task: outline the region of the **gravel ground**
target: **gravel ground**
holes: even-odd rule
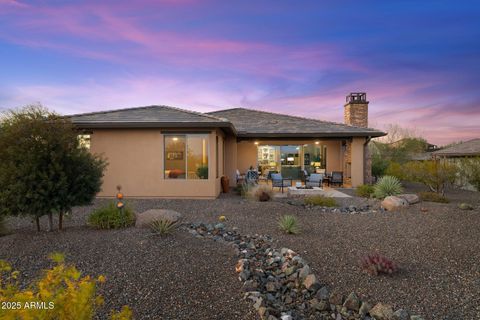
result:
[[[240,232],[272,235],[279,247],[286,246],[298,252],[306,259],[321,281],[332,289],[346,295],[353,290],[368,301],[390,303],[396,308],[402,307],[428,319],[480,319],[480,249],[480,198],[478,192],[455,191],[448,194],[452,201],[448,204],[420,203],[396,213],[334,214],[287,204],[285,199],[264,203],[249,201],[232,194],[222,195],[218,200],[129,200],[130,205],[138,212],[153,208],[167,208],[180,211],[188,222],[214,222],[219,215],[226,215],[228,227],[238,227]],[[187,319],[194,317],[200,319],[255,319],[252,306],[241,300],[240,285],[233,271],[235,260],[231,250],[220,244],[193,238],[179,230],[170,238],[151,237],[134,228],[118,231],[98,231],[84,227],[86,215],[92,207],[82,207],[75,210],[72,218],[66,221],[67,231],[37,234],[25,220],[10,220],[10,226],[17,230],[15,234],[0,238],[0,258],[8,259],[29,278],[48,265],[44,258],[49,251],[62,250],[82,271],[92,274],[105,274],[109,280],[103,292],[108,303],[107,310],[129,304],[139,318]],[[376,250],[400,264],[400,272],[392,277],[373,277],[363,273],[358,266],[358,257]],[[295,236],[284,235],[277,228],[277,219],[284,214],[295,214],[302,225],[302,233]],[[468,202],[476,206],[474,211],[462,211],[457,208],[459,202]],[[338,199],[344,204],[363,204],[366,200],[358,198]],[[419,187],[411,184],[406,191],[419,191]],[[105,201],[97,200],[96,207]]]

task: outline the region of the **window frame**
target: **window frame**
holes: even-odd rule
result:
[[[210,159],[209,150],[210,145],[209,140],[209,134],[207,133],[164,133],[163,136],[163,180],[188,181],[206,181],[210,180],[210,164],[209,157]],[[206,141],[206,152],[208,173],[206,179],[188,179],[188,152],[189,136],[204,137]],[[185,178],[168,178],[165,171],[167,170],[166,167],[167,156],[166,155],[166,139],[170,137],[177,137],[185,139],[185,146],[183,151],[185,159],[185,165],[184,169],[185,173]]]

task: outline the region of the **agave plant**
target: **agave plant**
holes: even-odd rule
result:
[[[160,219],[151,222],[150,227],[153,233],[163,236],[163,235],[167,235],[171,233],[176,229],[178,225],[177,222],[167,219]]]
[[[385,176],[381,178],[380,178],[378,182],[375,184],[374,189],[374,196],[379,199],[382,199],[388,196],[392,196],[397,195],[403,192],[403,189],[401,183],[399,179],[393,176]]]
[[[297,234],[301,231],[300,230],[296,217],[292,215],[283,215],[279,220],[279,225],[280,229],[288,234]]]

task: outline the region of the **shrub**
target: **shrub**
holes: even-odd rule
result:
[[[103,172],[106,166],[106,162],[83,147],[78,137],[79,131],[71,122],[68,117],[64,117],[48,111],[39,106],[31,106],[18,111],[7,111],[1,119],[0,150],[0,215],[31,215],[36,221],[38,231],[40,227],[39,218],[44,215],[48,215],[49,230],[53,230],[53,214],[59,214],[59,229],[62,229],[63,216],[75,206],[90,204],[101,188]]]
[[[371,185],[361,185],[356,188],[356,195],[362,197],[369,198],[373,195],[374,191],[374,187]]]
[[[247,197],[249,194],[249,192],[253,186],[252,185],[245,182],[241,182],[243,183],[237,185],[237,192],[243,197]]]
[[[88,223],[93,226],[103,229],[109,229],[122,228],[130,226],[134,224],[135,220],[135,216],[132,210],[128,206],[124,206],[123,210],[119,210],[114,202],[110,202],[109,204],[100,208],[96,209],[92,212],[88,218]]]
[[[151,221],[150,228],[153,233],[157,234],[162,236],[170,234],[177,228],[178,224],[177,222],[165,218],[163,219],[156,220],[152,222]]]
[[[480,191],[480,156],[475,158],[466,158],[459,161],[461,176],[465,180],[470,184],[478,191]],[[461,181],[464,183],[466,181]]]
[[[6,302],[15,303],[18,308],[0,309],[0,319],[76,319],[85,320],[94,318],[96,309],[103,304],[103,298],[96,293],[97,285],[105,282],[105,276],[94,278],[87,275],[82,277],[80,272],[72,265],[65,265],[63,254],[55,253],[49,257],[56,263],[52,269],[44,270],[43,277],[24,289],[19,286],[18,277],[19,271],[12,271],[11,265],[0,259],[0,303]],[[111,319],[123,320],[132,319],[132,311],[125,305],[119,313],[112,312]],[[46,302],[46,308],[39,309],[24,307],[32,301],[41,301]]]
[[[403,189],[400,182],[397,177],[389,176],[385,176],[381,178],[380,178],[378,182],[375,184],[374,189],[374,196],[379,199],[382,199],[388,196],[398,195],[398,194],[402,193]]]
[[[317,196],[313,196],[305,197],[304,201],[306,205],[311,205],[329,207],[336,207],[337,203],[335,199],[330,197],[326,197],[319,195]]]
[[[273,197],[273,190],[269,187],[265,185],[257,185],[259,186],[255,186],[249,190],[249,193],[258,201],[263,202],[270,201]]]
[[[393,176],[401,180],[404,180],[405,178],[404,170],[403,169],[401,164],[396,162],[392,162],[394,161],[390,162],[386,170],[385,171],[385,175],[389,176]]]
[[[422,201],[432,202],[443,203],[449,203],[449,201],[446,197],[434,192],[420,192],[419,195]]]
[[[428,161],[416,161],[408,162],[404,167],[406,173],[404,178],[407,180],[424,184],[433,192],[440,193],[444,196],[446,187],[454,184],[459,170],[457,166],[446,161],[434,161],[430,160]]]
[[[283,215],[279,220],[279,225],[280,229],[288,234],[296,234],[300,233],[300,229],[296,217],[292,215]]]
[[[8,232],[7,228],[5,224],[5,220],[4,217],[0,216],[0,236],[6,235]]]
[[[393,261],[386,257],[377,253],[372,253],[374,254],[369,254],[363,257],[360,262],[361,267],[363,271],[373,275],[387,274],[389,275],[394,273],[398,270],[397,266]]]
[[[387,160],[381,155],[377,153],[373,153],[372,156],[372,175],[377,178],[383,176],[388,167],[390,162]]]

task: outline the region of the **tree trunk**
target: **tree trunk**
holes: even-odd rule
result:
[[[62,230],[63,226],[63,211],[60,211],[59,216],[59,230]]]
[[[49,232],[53,231],[53,215],[54,214],[50,213],[48,215],[48,230]]]
[[[36,222],[37,232],[38,232],[42,231],[40,229],[40,223],[39,218],[37,215],[35,218]]]

